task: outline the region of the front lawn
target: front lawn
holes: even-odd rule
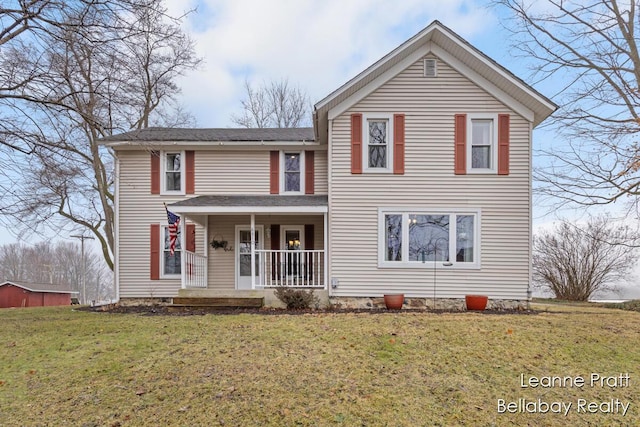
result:
[[[64,308],[0,309],[0,426],[61,425],[92,426],[224,425],[229,426],[337,426],[572,425],[640,425],[640,345],[640,313],[610,309],[573,307],[570,311],[557,311],[552,307],[534,315],[458,313],[326,313],[295,315],[236,315],[154,316],[87,312]],[[551,381],[550,376],[571,377],[572,386],[556,381],[553,387],[533,387],[531,381]]]

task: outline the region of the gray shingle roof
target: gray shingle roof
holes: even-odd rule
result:
[[[9,280],[4,282],[0,283],[0,286],[9,285],[14,285],[29,291],[34,292],[61,293],[78,293],[73,291],[69,286],[65,285],[45,283],[36,283],[20,280]]]
[[[266,195],[204,195],[173,203],[168,206],[185,207],[214,206],[223,207],[293,207],[298,206],[325,207],[329,204],[327,195]]]
[[[105,143],[122,141],[141,142],[170,142],[187,141],[191,142],[242,141],[250,142],[271,141],[315,141],[313,128],[264,128],[260,129],[236,128],[169,128],[153,127],[145,129],[136,130],[106,137],[100,141]]]

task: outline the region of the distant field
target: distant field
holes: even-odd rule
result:
[[[154,316],[83,312],[68,308],[0,309],[0,426],[217,426],[494,426],[583,426],[640,425],[640,313],[582,305],[534,304],[539,314],[408,313],[356,314]]]

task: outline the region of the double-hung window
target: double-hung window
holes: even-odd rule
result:
[[[169,225],[161,225],[161,232],[162,252],[161,257],[161,267],[162,277],[167,278],[178,277],[181,273],[181,240],[182,234],[181,232],[182,226],[178,227],[178,231],[173,255],[171,254],[170,247],[170,240]]]
[[[377,114],[369,113],[363,115],[364,123],[364,130],[363,159],[365,159],[365,172],[392,172],[393,158],[393,118],[391,114]]]
[[[480,214],[478,210],[425,211],[421,210],[397,210],[384,208],[379,211],[380,218],[379,243],[381,250],[379,256],[379,267],[418,267],[426,265],[431,267],[436,263],[451,263],[454,267],[465,268],[479,268],[479,220]]]
[[[179,151],[173,152],[168,151],[162,152],[161,161],[161,174],[162,190],[163,194],[185,194],[185,188],[184,157],[184,152]]]
[[[469,114],[467,125],[468,132],[467,139],[470,143],[467,144],[467,158],[471,160],[468,163],[468,173],[495,173],[497,169],[497,133],[496,129],[497,119],[497,115],[493,114]]]
[[[280,164],[281,176],[280,182],[281,182],[280,194],[303,194],[305,187],[305,173],[304,169],[305,161],[305,152],[296,152],[282,151],[281,154]]]

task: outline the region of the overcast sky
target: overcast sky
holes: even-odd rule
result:
[[[320,1],[312,0],[169,0],[170,12],[175,16],[191,8],[197,10],[186,18],[185,28],[196,43],[198,55],[205,59],[200,71],[190,73],[180,81],[185,106],[194,114],[200,127],[229,127],[231,114],[240,112],[240,100],[244,96],[244,80],[255,84],[285,78],[308,93],[314,104],[436,19],[443,23],[501,63],[509,57],[496,12],[485,6],[486,1],[438,0],[324,0]]]

